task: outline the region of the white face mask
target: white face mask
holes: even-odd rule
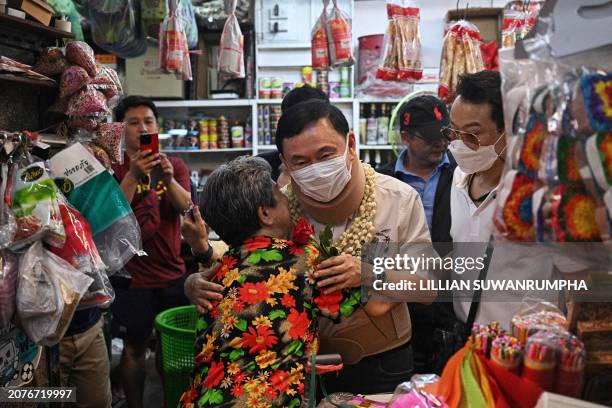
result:
[[[337,197],[348,183],[351,177],[351,173],[350,168],[347,168],[346,161],[348,154],[348,137],[345,151],[343,155],[332,159],[311,164],[301,169],[291,171],[291,176],[304,194],[313,199],[320,202],[328,202]]]
[[[486,146],[481,146],[476,150],[469,149],[461,139],[457,139],[450,142],[449,149],[456,161],[460,169],[467,174],[474,174],[478,172],[485,171],[491,168],[499,156],[495,150],[495,146],[504,134],[502,134],[498,140],[494,144]]]

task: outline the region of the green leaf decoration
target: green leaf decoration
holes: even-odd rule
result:
[[[331,225],[328,224],[320,234],[320,242],[321,246],[325,249],[326,253],[328,248],[331,246],[333,238],[333,231]]]
[[[271,366],[271,368],[275,370],[279,368],[281,365],[281,363],[277,363]]]
[[[247,262],[252,265],[255,265],[259,263],[261,259],[261,257],[263,250],[259,249],[251,253],[247,259]]]
[[[275,249],[271,250],[265,251],[261,254],[261,258],[265,261],[267,262],[276,261],[282,261],[283,257],[279,250]]]
[[[294,340],[289,346],[287,349],[287,354],[294,354],[300,350],[303,344],[302,342],[298,340]]]
[[[255,370],[257,368],[256,365],[255,361],[250,361],[245,367],[247,371],[251,372]]]
[[[200,318],[196,320],[196,331],[202,331],[207,329],[208,328],[208,324],[204,319]]]
[[[233,350],[230,354],[230,359],[231,361],[235,361],[244,356],[245,353],[244,350],[240,349],[235,349],[237,350]]]
[[[236,323],[236,327],[243,332],[246,332],[247,328],[247,322],[245,319],[241,319]]]
[[[241,274],[237,280],[240,284],[243,284],[247,279],[247,275],[245,274]]]
[[[348,317],[352,315],[354,311],[354,307],[349,305],[341,305],[340,307],[340,311],[343,317]]]
[[[210,404],[217,405],[221,404],[223,401],[223,395],[221,391],[217,389],[212,389],[210,393],[209,400]]]
[[[312,307],[310,303],[306,302],[304,302],[303,305],[305,309],[312,309]]]
[[[338,249],[332,246],[329,251],[329,253],[331,257],[338,256],[339,254],[339,253]]]
[[[297,398],[295,398],[289,403],[288,408],[293,408],[300,407],[301,403],[301,400]]]
[[[226,358],[230,355],[229,354],[228,352],[224,352],[220,354],[221,357]]]
[[[285,318],[286,316],[286,312],[282,310],[273,310],[269,315],[270,320],[275,320],[279,318]]]

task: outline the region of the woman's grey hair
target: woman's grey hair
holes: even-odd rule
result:
[[[257,212],[258,208],[263,206],[276,207],[276,202],[272,195],[274,183],[271,177],[271,167],[264,159],[250,156],[241,156],[217,168],[208,178],[201,194],[200,206],[203,217],[207,224],[229,245],[237,246],[242,244],[244,240],[252,236],[261,228]]]

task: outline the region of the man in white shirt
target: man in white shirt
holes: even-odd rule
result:
[[[448,129],[448,136],[453,140],[449,147],[458,165],[455,171],[451,191],[451,235],[458,251],[471,256],[482,256],[494,230],[493,219],[498,191],[504,166],[506,145],[502,102],[500,73],[492,71],[484,71],[463,76],[457,88],[457,96],[451,108],[451,125]],[[496,243],[486,279],[495,280],[511,279],[515,280],[536,279],[541,280],[555,277],[555,267],[564,272],[575,272],[579,266],[539,247],[504,242]],[[511,319],[520,310],[522,299],[539,294],[517,292],[504,292],[498,301],[491,301],[491,293],[485,293],[475,317],[475,323],[486,324],[496,320],[507,330]],[[459,320],[466,322],[469,314],[472,292],[464,292],[462,296],[454,296],[454,310]],[[464,278],[474,279],[478,278],[478,270],[471,274],[465,274]],[[482,246],[460,244],[467,242],[482,242]],[[461,278],[454,273],[453,278]]]

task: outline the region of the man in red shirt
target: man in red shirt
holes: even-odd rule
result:
[[[124,339],[124,346],[119,371],[129,408],[142,408],[145,377],[145,356],[147,343],[153,329],[154,318],[161,311],[188,303],[183,291],[186,270],[184,261],[180,255],[181,240],[180,217],[190,206],[190,187],[188,170],[182,160],[146,150],[140,151],[140,135],[146,133],[158,133],[157,109],[151,100],[137,96],[131,96],[124,99],[115,110],[116,120],[126,122],[125,148],[124,164],[112,167],[116,177],[138,220],[141,230],[143,249],[148,255],[134,258],[125,266],[132,279],[118,278],[112,279],[117,296],[112,308],[114,319],[113,324],[116,334]]]

